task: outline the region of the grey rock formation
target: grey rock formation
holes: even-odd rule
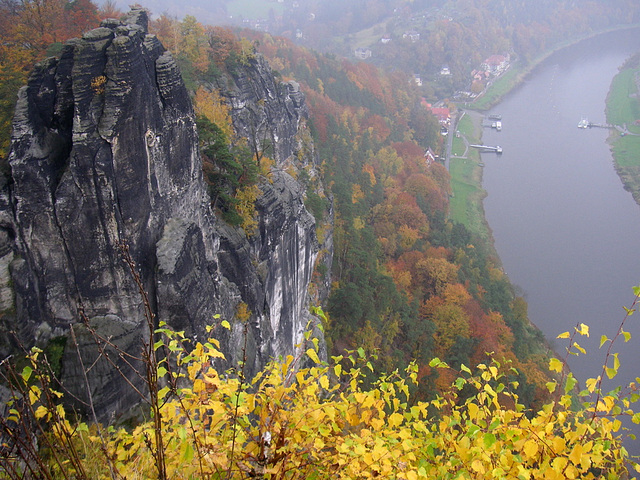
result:
[[[308,112],[304,97],[295,81],[286,83],[278,81],[268,64],[259,54],[248,58],[246,64],[236,66],[231,77],[216,85],[228,102],[236,134],[246,139],[255,156],[269,156],[276,161],[269,181],[264,181],[259,185],[263,193],[256,205],[259,215],[259,227],[256,234],[247,239],[231,229],[221,229],[220,265],[225,274],[241,289],[243,297],[253,305],[261,305],[264,297],[264,308],[255,311],[260,319],[259,358],[281,357],[289,354],[302,339],[303,332],[317,321],[309,316],[309,287],[319,249],[325,253],[324,261],[332,262],[332,237],[330,229],[320,246],[315,234],[316,220],[304,207],[305,185],[295,179],[304,172],[309,180],[317,180],[318,175],[314,164],[315,152],[306,123]],[[256,269],[251,269],[238,254],[248,248]],[[314,302],[320,304],[328,295],[328,290],[319,287],[322,293],[314,296]],[[324,278],[316,278],[316,282],[328,284],[328,275]],[[246,272],[255,272],[256,277],[248,278]],[[322,189],[321,182],[315,181],[316,188]],[[271,337],[275,341],[264,341]],[[254,289],[259,285],[261,290]]]
[[[261,149],[268,135],[276,165],[271,181],[261,182],[262,196],[258,199],[259,229],[251,238],[214,217],[203,178],[193,109],[175,61],[154,36],[148,34],[146,12],[134,9],[123,21],[108,20],[100,27],[66,44],[60,59],[49,59],[39,64],[18,97],[10,157],[11,178],[0,185],[0,306],[4,311],[2,329],[14,331],[18,341],[28,346],[76,333],[84,364],[89,366],[100,354],[91,337],[79,323],[79,312],[83,312],[98,333],[111,339],[122,350],[136,356],[148,334],[141,295],[120,254],[120,244],[126,242],[156,318],[201,340],[217,314],[233,323],[232,332],[220,335],[230,363],[241,359],[244,327],[234,320],[238,303],[245,302],[252,313],[248,327],[247,350],[249,374],[274,356],[294,354],[309,320],[309,286],[319,248],[313,216],[304,208],[304,189],[285,169],[292,166],[315,173],[312,156],[299,154],[309,144],[301,141],[306,111],[302,94],[290,85],[277,83],[266,63],[258,58],[241,71],[226,94],[231,102],[236,129],[257,140]],[[94,401],[103,420],[130,407],[137,400],[122,378],[104,361],[92,370],[91,386]],[[75,348],[68,340],[63,362],[64,386],[82,398],[86,393]],[[16,346],[6,339],[0,346],[3,357]]]

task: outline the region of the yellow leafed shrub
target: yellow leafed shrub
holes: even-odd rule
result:
[[[50,378],[39,370],[39,351],[31,353],[31,364],[20,373],[33,415],[47,428],[41,431],[58,446],[42,455],[54,478],[91,478],[159,479],[159,457],[165,464],[163,479],[233,479],[256,478],[291,479],[484,479],[491,478],[554,479],[625,478],[632,462],[622,444],[620,413],[633,415],[630,404],[637,399],[616,392],[605,394],[593,387],[597,401],[587,401],[582,408],[571,408],[574,383],[570,375],[564,385],[556,382],[548,388],[557,394],[540,411],[526,411],[514,392],[518,383],[506,380],[511,367],[493,359],[473,370],[463,365],[450,390],[428,402],[413,402],[409,390],[418,377],[416,364],[411,364],[406,371],[383,375],[370,386],[364,387],[364,371],[372,369],[362,349],[324,363],[318,356],[318,341],[307,334],[298,356],[271,363],[251,380],[245,380],[241,367],[221,373],[214,365],[223,356],[215,339],[189,347],[184,335],[163,325],[157,331],[156,351],[165,351],[157,369],[160,422],[145,421],[132,428],[105,428],[69,422],[62,408],[46,401],[52,391]],[[16,397],[10,409],[16,423],[26,414],[18,409]],[[0,478],[21,478],[11,475],[5,456]],[[449,370],[449,366],[434,358],[429,367]],[[58,460],[71,449],[75,452],[73,460]]]

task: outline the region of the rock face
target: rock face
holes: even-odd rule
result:
[[[294,164],[314,172],[312,158],[301,154],[306,109],[303,96],[289,84],[277,84],[265,63],[257,58],[236,77],[226,93],[232,105],[236,129],[257,138],[268,133],[276,163],[271,181],[261,182],[262,196],[258,199],[259,231],[251,237],[223,223],[212,213],[203,177],[193,110],[175,61],[154,36],[147,34],[146,12],[134,8],[123,21],[103,21],[103,26],[67,43],[60,58],[47,60],[39,64],[18,97],[10,157],[11,178],[0,186],[0,306],[4,311],[3,324],[23,345],[44,344],[57,337],[68,338],[62,364],[64,385],[76,395],[86,396],[76,349],[70,340],[70,328],[75,332],[86,367],[99,355],[91,337],[78,323],[81,310],[99,334],[109,337],[123,351],[137,355],[143,340],[148,337],[141,294],[121,256],[119,244],[126,242],[156,318],[201,340],[217,314],[234,324],[231,332],[220,338],[231,362],[242,357],[244,327],[234,320],[238,303],[245,302],[251,312],[247,341],[248,368],[253,372],[273,356],[294,354],[310,319],[308,290],[319,248],[314,217],[304,208],[304,189],[285,169]],[[91,373],[92,398],[103,419],[129,408],[137,399],[108,362],[99,362]],[[7,355],[15,345],[6,339],[0,346],[0,354]]]

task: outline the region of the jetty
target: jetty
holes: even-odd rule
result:
[[[599,123],[590,122],[587,117],[582,117],[582,118],[578,123],[578,128],[586,129],[587,128],[595,128],[620,129],[618,126],[609,124]]]
[[[631,135],[636,136],[640,136],[640,134],[629,131],[626,123],[622,125],[623,126],[618,125],[599,123],[590,122],[586,117],[582,117],[577,126],[582,129],[591,128],[599,128],[614,129],[618,131],[621,136]]]
[[[503,153],[503,151],[502,147],[498,145],[499,146],[478,145],[473,144],[468,146],[472,147],[482,150],[480,151],[490,152],[494,152],[499,154]]]

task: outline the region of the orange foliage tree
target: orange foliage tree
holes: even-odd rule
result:
[[[155,19],[150,22],[150,29],[158,38],[163,45],[169,50],[175,54],[179,54],[179,49],[181,41],[180,23],[177,18],[164,14]]]
[[[206,33],[213,60],[218,67],[224,67],[226,60],[234,53],[238,53],[239,49],[238,41],[235,34],[228,27],[214,26],[206,26]]]
[[[209,46],[203,25],[198,22],[193,16],[187,15],[180,24],[181,34],[179,45],[179,54],[184,56],[193,67],[199,72],[206,72],[209,67],[210,58],[209,57]]]
[[[0,1],[0,158],[4,158],[8,151],[10,132],[17,91],[26,81],[33,64],[48,55],[56,53],[61,43],[70,38],[79,36],[85,31],[97,26],[99,20],[96,5],[88,0],[32,0],[8,1]]]

